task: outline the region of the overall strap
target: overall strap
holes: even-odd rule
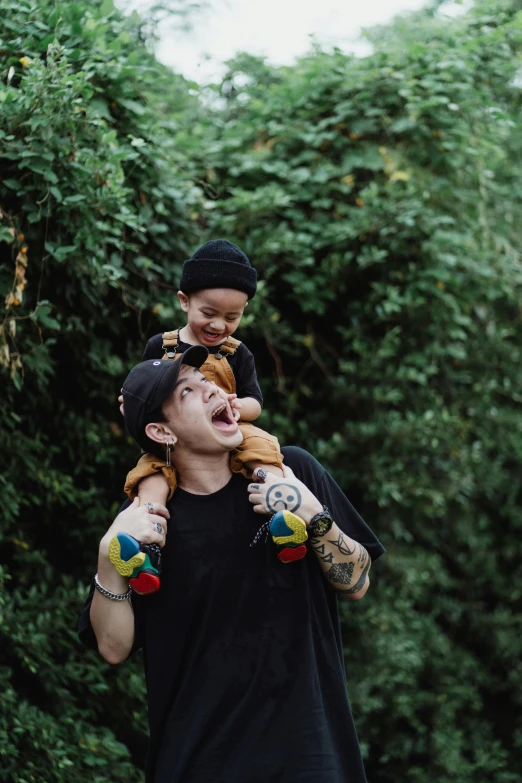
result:
[[[228,337],[223,344],[220,345],[218,353],[216,354],[216,358],[224,358],[223,355],[232,356],[237,350],[241,343],[242,342],[232,337]]]
[[[165,356],[162,358],[174,359],[175,357],[178,346],[178,330],[164,332],[162,336],[163,340],[162,347],[165,352]]]

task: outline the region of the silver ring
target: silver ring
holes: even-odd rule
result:
[[[154,507],[153,503],[149,502],[146,502],[144,505],[148,512],[148,513],[153,514],[154,512]]]
[[[160,522],[155,522],[154,524],[154,528],[158,534],[162,535],[163,533],[163,527]]]
[[[257,482],[262,483],[264,483],[266,478],[268,475],[268,471],[262,468],[261,468],[257,470],[256,474],[257,478]]]

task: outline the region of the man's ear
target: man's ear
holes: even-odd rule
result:
[[[166,424],[160,423],[150,423],[146,425],[145,432],[148,438],[155,442],[166,445],[168,441],[172,446],[177,442],[177,438],[170,428]]]
[[[188,312],[189,302],[189,298],[185,293],[180,290],[177,293],[182,311],[184,312]]]

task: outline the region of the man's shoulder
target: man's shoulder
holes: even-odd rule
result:
[[[284,457],[284,463],[290,467],[299,479],[309,486],[307,480],[313,479],[315,483],[320,482],[326,474],[325,468],[308,452],[300,447],[294,446],[286,446],[281,448],[281,452]]]

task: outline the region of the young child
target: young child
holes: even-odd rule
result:
[[[260,415],[262,408],[262,394],[257,380],[254,357],[244,344],[232,337],[239,325],[246,305],[256,292],[257,274],[245,253],[234,244],[226,240],[220,239],[208,242],[201,247],[184,263],[178,295],[182,309],[187,315],[187,324],[183,328],[154,336],[148,342],[142,359],[175,359],[191,345],[201,344],[209,350],[208,359],[199,370],[227,394],[243,435],[243,443],[231,453],[231,470],[249,476],[254,469],[262,466],[282,477],[282,457],[277,439],[251,424]],[[136,467],[127,476],[125,491],[132,498],[139,495],[141,505],[148,502],[165,504],[172,496],[177,484],[174,470],[170,465],[169,453],[164,462],[150,454],[143,454]]]

